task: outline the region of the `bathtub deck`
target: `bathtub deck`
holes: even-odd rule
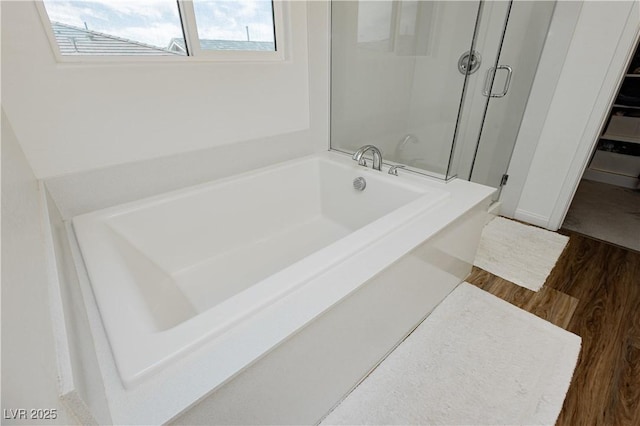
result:
[[[284,410],[273,410],[273,424],[313,423],[430,310],[468,271],[492,189],[456,180],[444,184],[408,174],[393,176],[360,167],[349,158],[329,153],[270,167],[235,178],[184,189],[74,217],[66,228],[80,281],[111,416],[110,424],[164,424],[197,404],[217,389],[221,392],[237,378],[256,370],[279,376],[275,383],[265,377],[266,392],[253,378],[251,390],[286,402]],[[285,421],[279,416],[291,412],[285,407],[298,406],[298,396],[319,406],[314,417]],[[300,358],[276,368],[261,368],[259,362],[282,348],[285,359],[290,352]],[[411,276],[425,276],[441,286],[408,281],[406,290],[397,287],[397,273],[407,277],[416,265],[426,270]],[[215,411],[251,415],[254,410],[246,410],[248,398],[233,398],[243,407]],[[328,349],[337,356],[319,356],[326,368],[309,369],[313,356]],[[368,183],[366,192],[353,192],[352,180],[365,175]],[[245,281],[226,280],[230,269],[242,271]],[[302,352],[283,346],[302,335]],[[338,387],[329,372],[339,367],[345,370]],[[373,280],[387,272],[391,274],[380,288]],[[218,262],[225,270],[209,274],[212,262]],[[308,380],[287,380],[301,377],[304,371],[311,374]],[[306,341],[312,342],[322,350],[307,348]],[[416,252],[426,260],[413,263]],[[330,344],[334,335],[342,344]],[[242,290],[257,278],[258,284]],[[371,311],[372,302],[382,304]],[[334,312],[334,321],[324,315]],[[369,333],[374,322],[375,335]]]
[[[291,224],[266,237],[262,237],[173,273],[175,282],[198,312],[203,312],[251,286],[263,279],[281,270],[347,235],[352,231],[348,228],[323,216],[317,216],[305,222]]]

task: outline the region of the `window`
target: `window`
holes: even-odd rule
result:
[[[58,58],[63,61],[74,60],[128,58],[184,59],[257,60],[283,59],[282,38],[282,18],[281,3],[268,0],[200,0],[186,1],[164,0],[94,0],[78,1],[44,0],[38,3]]]
[[[214,1],[194,0],[193,4],[198,32],[198,37],[200,49],[207,50],[238,50],[275,51],[275,40],[273,20],[273,9],[271,1],[251,1],[247,2],[229,1]]]

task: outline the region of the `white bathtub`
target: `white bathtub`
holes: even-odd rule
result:
[[[443,218],[452,186],[405,174],[394,176],[362,167],[341,154],[328,153],[281,164],[227,179],[75,217],[73,225],[120,377],[125,387],[131,388],[181,357],[204,345],[217,366],[210,383],[224,382],[361,286],[368,279],[417,246],[455,218]],[[491,195],[490,189],[474,185],[470,207]],[[363,192],[352,187],[354,178],[362,176],[368,184]]]

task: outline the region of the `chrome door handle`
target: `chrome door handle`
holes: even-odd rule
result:
[[[499,98],[504,97],[508,92],[513,71],[511,67],[507,65],[501,65],[496,67],[492,67],[488,69],[485,77],[485,83],[483,91],[483,95],[488,97]],[[502,92],[498,93],[491,93],[491,86],[493,82],[495,74],[500,69],[507,71],[507,77]]]
[[[501,65],[496,68],[496,70],[498,70],[502,69],[507,71],[507,76],[503,89],[502,93],[492,94],[491,93],[491,97],[495,97],[499,98],[504,97],[507,93],[508,92],[513,71],[511,67],[507,65]]]
[[[487,71],[485,75],[484,87],[483,92],[482,92],[484,96],[490,96],[491,85],[493,81],[493,77],[495,73],[496,69],[495,67],[490,67]]]

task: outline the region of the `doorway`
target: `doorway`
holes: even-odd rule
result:
[[[635,49],[626,67],[609,112],[606,122],[563,222],[562,228],[640,252],[640,47],[636,41]]]

